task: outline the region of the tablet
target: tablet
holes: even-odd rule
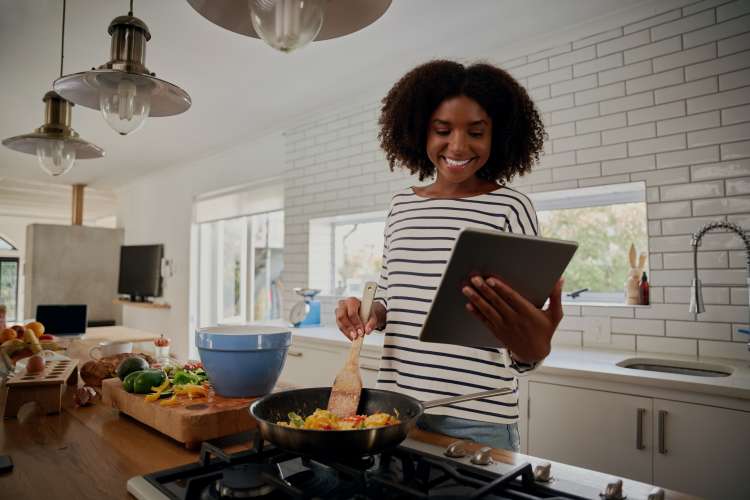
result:
[[[502,343],[489,331],[485,325],[464,308],[469,299],[461,292],[470,277],[476,275],[486,276],[495,275],[539,308],[543,306],[577,249],[577,243],[573,242],[483,229],[465,228],[459,233],[435,297],[428,311],[426,319],[420,334],[420,340],[425,341],[476,347],[503,347]]]

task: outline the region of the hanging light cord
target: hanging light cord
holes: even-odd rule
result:
[[[128,15],[132,17],[133,15],[133,0],[130,0],[130,7]]]
[[[61,35],[61,52],[60,73],[60,77],[64,76],[63,75],[63,69],[64,51],[65,29],[65,22],[66,4],[66,0],[63,0],[62,24]]]

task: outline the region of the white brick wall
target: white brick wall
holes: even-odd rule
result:
[[[576,39],[501,63],[529,90],[542,113],[550,138],[544,158],[531,174],[518,179],[514,184],[527,192],[621,182],[644,181],[647,186],[652,304],[651,308],[577,306],[565,306],[566,317],[555,338],[554,345],[597,346],[631,350],[745,358],[750,356],[736,329],[747,325],[748,313],[744,253],[740,240],[728,233],[709,233],[704,239],[699,256],[700,277],[707,285],[704,292],[707,311],[696,320],[687,310],[692,269],[690,233],[711,220],[728,220],[750,228],[750,1],[704,0],[654,15],[586,38]],[[385,210],[393,191],[417,182],[402,172],[389,172],[376,138],[380,96],[373,96],[369,102],[348,105],[304,122],[286,132],[286,226],[285,275],[287,307],[292,300],[291,288],[308,285],[308,273],[325,267],[309,261],[309,219],[318,217]],[[612,342],[602,346],[585,332],[586,316],[609,317]],[[323,298],[324,321],[331,324],[335,298]],[[474,55],[494,60],[491,53]]]

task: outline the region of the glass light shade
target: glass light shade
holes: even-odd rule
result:
[[[100,110],[108,124],[121,135],[125,135],[135,131],[142,127],[150,111],[150,91],[146,89],[139,89],[135,83],[126,78],[113,85],[102,86],[99,97]]]
[[[258,35],[270,46],[283,52],[290,52],[305,46],[316,38],[323,24],[326,0],[250,0],[250,12],[252,25]]]
[[[74,146],[63,140],[43,140],[37,146],[36,153],[39,164],[44,171],[51,176],[59,176],[68,172],[72,167],[76,159],[76,151]]]

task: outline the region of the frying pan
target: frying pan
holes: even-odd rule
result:
[[[313,413],[316,408],[327,408],[331,387],[321,387],[290,390],[269,394],[251,404],[249,411],[256,420],[263,438],[282,449],[309,456],[347,456],[354,457],[375,454],[394,447],[404,440],[426,409],[455,403],[511,393],[514,389],[504,388],[435,400],[428,402],[422,402],[410,396],[390,391],[374,389],[363,389],[357,414],[370,414],[381,412],[393,414],[397,412],[400,424],[375,428],[340,431],[301,429],[279,425],[277,421],[288,421],[288,412],[294,412],[304,417]]]

